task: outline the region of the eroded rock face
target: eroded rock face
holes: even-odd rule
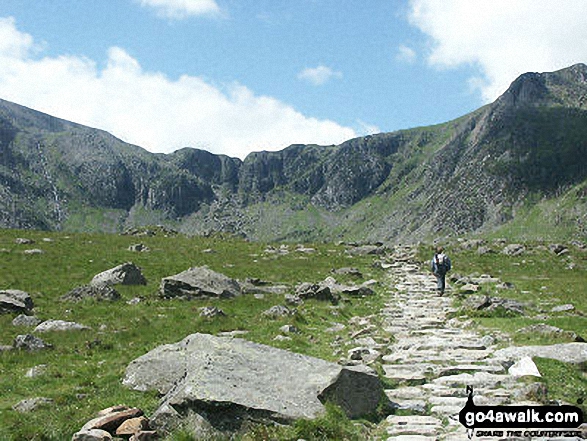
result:
[[[173,276],[167,277],[161,280],[159,295],[164,298],[182,298],[186,299],[215,297],[228,298],[234,297],[242,294],[242,290],[240,284],[235,280],[214,271],[206,267],[194,267]]]
[[[193,334],[178,343],[159,347],[133,361],[127,368],[123,384],[134,389],[143,391],[156,390],[165,395],[162,405],[152,418],[153,425],[157,428],[163,427],[169,430],[171,421],[195,424],[200,427],[204,424],[222,431],[236,431],[246,420],[288,422],[301,418],[315,418],[324,412],[323,402],[327,400],[340,405],[351,418],[374,412],[382,397],[383,389],[378,377],[372,370],[364,366],[345,367],[319,359],[302,355],[236,338],[218,337],[206,334]]]

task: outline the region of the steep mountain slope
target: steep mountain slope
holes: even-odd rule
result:
[[[168,155],[152,154],[136,146],[129,145],[104,132],[64,121],[0,100],[0,227],[119,230],[127,226],[145,223],[168,223],[188,233],[227,231],[258,239],[325,239],[416,240],[428,237],[492,231],[511,222],[517,223],[533,209],[534,202],[551,214],[554,201],[559,201],[561,233],[578,236],[585,234],[587,173],[587,66],[580,64],[552,73],[527,73],[518,78],[504,94],[493,103],[453,121],[439,125],[353,139],[337,146],[293,145],[281,151],[251,153],[244,161],[187,147]],[[534,224],[541,214],[533,214]],[[558,228],[549,221],[549,228]]]

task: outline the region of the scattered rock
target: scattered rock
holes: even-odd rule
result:
[[[52,345],[46,343],[41,339],[37,337],[30,334],[23,335],[18,335],[15,339],[13,345],[14,348],[20,350],[35,351],[48,349],[52,348]]]
[[[314,299],[324,301],[329,301],[335,304],[338,300],[338,298],[334,296],[329,286],[327,286],[324,284],[314,284],[306,282],[297,286],[295,294],[298,298],[303,300]]]
[[[112,441],[113,439],[112,435],[108,432],[103,430],[95,429],[89,430],[83,430],[78,432],[74,434],[71,441]]]
[[[74,434],[71,439],[73,441],[112,441],[115,439],[112,434],[107,431],[99,429],[89,429],[91,430],[84,429]],[[120,438],[116,438],[116,440],[120,440]]]
[[[518,256],[523,254],[526,250],[525,246],[521,244],[510,244],[505,247],[502,251],[502,253],[507,255],[510,256]]]
[[[567,247],[561,244],[552,244],[548,246],[550,251],[558,256],[563,255],[568,253],[569,251]]]
[[[139,297],[135,297],[126,302],[126,303],[130,305],[136,305],[142,302],[143,299]]]
[[[26,372],[25,377],[30,378],[34,378],[42,375],[46,372],[47,368],[47,364],[40,364],[42,365],[38,365],[31,368]]]
[[[276,305],[263,312],[263,315],[270,318],[274,319],[293,315],[297,312],[296,311],[290,309],[285,306],[281,305]]]
[[[8,290],[0,290],[0,313],[14,313],[12,312],[25,313],[30,312],[34,306],[33,301],[30,295],[23,291],[10,289]]]
[[[40,249],[28,249],[23,251],[23,253],[26,255],[37,255],[44,254],[44,251]]]
[[[203,317],[209,318],[213,318],[221,316],[226,316],[226,315],[223,310],[220,309],[214,306],[206,306],[208,307],[204,307],[200,308],[200,316]]]
[[[279,328],[282,333],[288,334],[293,333],[298,333],[300,332],[298,328],[296,326],[292,325],[285,325]]]
[[[149,252],[150,250],[151,249],[142,243],[137,243],[139,244],[134,244],[129,246],[128,249],[128,251],[135,252]]]
[[[64,331],[75,331],[90,330],[90,327],[73,322],[71,322],[60,320],[48,320],[39,324],[34,330],[34,332],[45,333],[43,332]]]
[[[128,419],[121,424],[116,430],[115,434],[123,436],[126,435],[128,436],[133,435],[140,431],[147,430],[149,429],[149,420],[143,416],[132,418]]]
[[[551,309],[551,312],[567,312],[574,311],[575,309],[574,305],[570,304],[566,304],[562,305],[556,306]]]
[[[334,269],[331,272],[337,275],[345,275],[357,278],[362,278],[363,276],[361,272],[356,268],[348,267],[342,267],[344,268]]]
[[[156,431],[152,431],[142,430],[140,431],[135,433],[129,440],[130,441],[153,441],[159,439]]]
[[[519,333],[536,334],[540,334],[548,336],[561,337],[567,338],[573,341],[580,342],[586,341],[580,336],[574,332],[570,331],[566,331],[557,327],[545,324],[546,323],[540,323],[538,324],[532,325],[522,328],[517,331]]]
[[[198,426],[207,425],[224,432],[235,431],[248,421],[289,422],[302,418],[314,418],[324,413],[323,402],[330,401],[341,406],[347,415],[352,418],[371,413],[377,408],[383,392],[378,376],[371,370],[365,367],[344,367],[326,361],[239,339],[223,338],[205,334],[194,334],[173,345],[165,345],[155,349],[133,361],[127,368],[123,384],[136,390],[157,390],[165,395],[161,407],[151,418],[154,427],[160,427],[159,417],[163,419],[162,424],[169,428],[173,421]]]
[[[95,275],[89,285],[97,286],[122,284],[125,285],[146,285],[147,281],[143,275],[140,268],[131,262],[125,263]]]
[[[21,245],[25,245],[34,244],[35,242],[34,240],[27,238],[16,238],[15,241],[15,243]]]
[[[515,288],[514,284],[509,282],[503,282],[496,285],[496,289],[504,290],[508,290],[513,289]]]
[[[286,294],[284,297],[285,303],[292,306],[298,306],[302,304],[303,300],[297,296],[295,295],[290,294]]]
[[[35,316],[31,316],[22,314],[16,317],[12,322],[13,326],[26,326],[31,327],[36,326],[42,322],[43,321],[39,319]]]
[[[107,284],[101,284],[99,285],[85,285],[77,287],[67,293],[60,298],[63,301],[79,302],[85,299],[94,299],[98,301],[116,301],[121,298],[120,294],[111,286]]]
[[[513,313],[517,315],[524,315],[524,305],[516,300],[508,299],[497,297],[475,295],[469,297],[463,302],[463,306],[465,309],[476,310],[483,310],[490,311],[503,310],[506,312]]]
[[[495,252],[493,249],[487,246],[480,246],[477,250],[477,254],[481,256],[489,254],[494,254]]]
[[[180,298],[184,299],[216,297],[225,298],[231,298],[242,294],[242,290],[240,285],[237,281],[227,277],[223,274],[213,271],[206,267],[193,267],[176,275],[165,278],[161,280],[159,295],[164,298]]]
[[[21,401],[13,406],[13,411],[14,410],[20,413],[28,413],[36,410],[36,409],[54,404],[54,400],[49,398],[41,397],[35,397],[37,398],[26,399]]]
[[[508,369],[508,373],[513,376],[521,377],[522,376],[529,376],[542,377],[537,367],[531,357],[525,356],[518,361],[514,364]]]
[[[473,294],[477,292],[481,289],[479,285],[474,284],[470,283],[468,283],[464,285],[459,289],[460,293],[465,294]]]
[[[126,420],[143,416],[143,410],[136,408],[130,408],[120,411],[116,411],[100,416],[89,421],[82,427],[81,431],[96,429],[104,430],[111,433],[115,433],[118,427]]]
[[[324,331],[330,333],[335,333],[343,331],[347,327],[343,324],[339,323],[336,323],[332,326],[328,328]]]

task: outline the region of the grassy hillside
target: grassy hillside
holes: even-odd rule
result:
[[[92,331],[51,333],[39,335],[47,342],[54,345],[54,349],[42,353],[12,352],[0,353],[2,372],[0,379],[0,440],[68,440],[97,410],[119,403],[140,407],[149,414],[157,408],[158,399],[155,395],[133,392],[120,385],[125,368],[133,359],[162,344],[176,342],[194,332],[217,333],[222,331],[247,330],[246,339],[336,361],[339,357],[331,345],[337,334],[323,332],[335,322],[346,322],[351,316],[372,314],[381,308],[382,297],[378,295],[368,299],[346,299],[338,305],[307,301],[293,318],[269,320],[261,313],[276,304],[284,304],[283,296],[265,294],[263,298],[247,295],[231,300],[171,301],[159,300],[156,295],[161,278],[175,274],[193,266],[208,265],[211,269],[242,280],[252,277],[290,286],[292,293],[298,283],[323,281],[336,268],[352,266],[359,268],[367,279],[378,275],[371,265],[373,257],[349,257],[341,246],[317,245],[314,253],[295,252],[295,245],[290,245],[290,254],[281,255],[265,252],[266,245],[228,238],[145,237],[98,234],[73,234],[7,230],[0,230],[0,289],[21,289],[30,293],[35,303],[35,313],[41,319],[58,319],[77,322],[91,327]],[[60,302],[59,298],[74,287],[88,283],[96,273],[130,260],[141,267],[149,283],[145,286],[116,287],[124,299],[114,303],[90,301],[78,303]],[[0,318],[0,344],[11,345],[16,336],[33,330],[12,326],[13,314],[2,314]],[[23,416],[11,408],[21,400],[38,396],[54,399],[54,404]],[[273,341],[283,324],[294,324],[301,332],[292,336],[292,341]],[[226,317],[206,319],[199,316],[199,307],[218,306],[226,313]],[[25,374],[31,367],[47,364],[47,372],[38,378],[26,378]],[[152,250],[146,253],[136,253],[126,250],[130,245],[140,241]],[[33,245],[16,245],[15,238],[24,236],[36,241]],[[39,255],[24,255],[23,250],[34,247],[45,251]],[[137,296],[144,300],[132,306],[127,301]]]

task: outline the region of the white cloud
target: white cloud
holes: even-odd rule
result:
[[[158,15],[164,18],[177,19],[182,19],[190,16],[209,15],[215,15],[219,13],[220,9],[215,0],[136,0],[143,6],[151,7],[156,11]]]
[[[139,145],[153,152],[169,152],[185,146],[197,147],[242,158],[253,150],[278,150],[294,143],[336,144],[356,136],[355,131],[331,121],[307,117],[285,103],[271,97],[258,95],[243,85],[236,83],[216,87],[198,77],[185,75],[173,81],[162,73],[145,71],[138,61],[121,48],[115,47],[109,48],[106,66],[101,70],[94,60],[77,56],[33,58],[34,42],[32,36],[18,32],[13,19],[0,19],[0,97],[61,118],[106,130],[126,141]]]
[[[331,68],[321,65],[315,68],[307,68],[302,71],[298,74],[298,78],[309,82],[312,84],[317,86],[325,84],[328,81],[333,78],[342,78],[342,72],[333,71]]]
[[[470,83],[479,87],[486,101],[491,101],[506,90],[510,83],[519,75],[526,72],[541,72],[557,70],[587,60],[587,27],[584,22],[587,15],[587,2],[583,0],[554,1],[550,0],[477,0],[411,0],[409,18],[410,22],[432,38],[433,43],[428,61],[435,67],[451,68],[463,65],[474,65],[481,69],[484,78],[473,78]]]
[[[411,48],[407,46],[403,45],[398,46],[398,51],[396,55],[396,59],[399,61],[410,64],[415,62],[417,55],[415,51]]]

